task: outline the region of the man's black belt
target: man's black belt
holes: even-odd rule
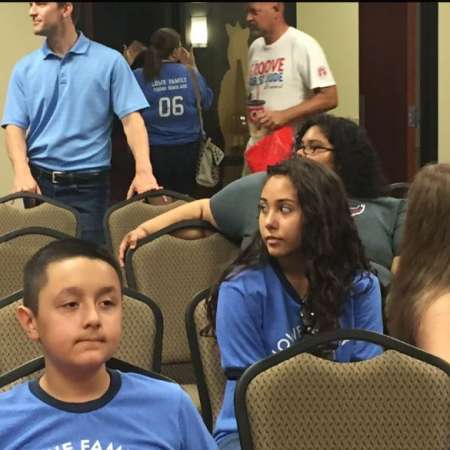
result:
[[[36,166],[31,166],[31,171],[33,175],[43,178],[55,184],[62,184],[66,185],[71,184],[79,184],[97,182],[105,181],[109,178],[110,171],[109,169],[88,171],[74,171],[70,172],[56,171],[52,171],[40,168]]]

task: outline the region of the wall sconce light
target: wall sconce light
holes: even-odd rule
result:
[[[190,40],[193,47],[207,47],[208,39],[207,16],[192,16],[191,19],[191,25]]]

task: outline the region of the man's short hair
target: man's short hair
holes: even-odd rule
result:
[[[122,275],[120,267],[116,260],[106,249],[88,241],[73,238],[53,241],[35,253],[25,266],[24,271],[23,284],[24,288],[23,295],[23,300],[24,306],[28,307],[36,316],[38,312],[38,301],[40,292],[47,282],[47,269],[50,264],[72,258],[83,257],[94,260],[100,260],[105,262],[113,268],[118,277],[122,289]]]
[[[80,11],[80,3],[78,2],[70,2],[72,4],[73,8],[72,15],[71,14],[72,21],[74,25],[77,25],[79,19]],[[58,2],[58,6],[62,6],[69,2]]]

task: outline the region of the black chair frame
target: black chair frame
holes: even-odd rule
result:
[[[54,200],[52,198],[42,195],[34,193],[26,192],[17,192],[15,193],[9,194],[0,198],[0,203],[5,203],[16,200],[21,200],[25,198],[37,200],[38,204],[45,202],[66,210],[70,212],[75,216],[76,220],[76,230],[75,237],[81,237],[81,231],[80,215],[78,211],[72,207]]]
[[[145,201],[149,198],[159,197],[163,196],[170,197],[174,199],[174,201],[181,200],[188,202],[195,200],[191,197],[174,191],[162,189],[163,190],[150,190],[134,196],[132,198],[124,200],[113,205],[107,210],[103,219],[103,226],[105,231],[106,241],[109,250],[113,252],[112,238],[110,234],[109,225],[109,220],[112,213],[121,208],[129,204],[143,200]]]
[[[186,330],[192,359],[193,367],[197,383],[202,415],[204,422],[211,433],[213,426],[213,419],[211,402],[203,370],[203,365],[201,357],[194,317],[196,308],[200,302],[208,297],[210,290],[209,288],[197,293],[186,309],[185,318]],[[215,339],[213,336],[207,337],[211,339]]]

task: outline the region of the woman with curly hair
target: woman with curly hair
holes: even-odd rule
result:
[[[315,160],[330,167],[340,176],[346,191],[351,212],[367,256],[371,264],[376,270],[383,285],[388,286],[392,277],[391,268],[396,262],[406,209],[406,200],[384,196],[385,185],[377,153],[373,147],[364,129],[351,120],[326,114],[322,114],[306,120],[298,133],[295,150],[297,155]],[[178,207],[142,224],[126,235],[122,242],[119,256],[122,262],[126,249],[135,247],[138,240],[178,221],[193,219],[205,219],[232,240],[242,241],[244,247],[257,228],[257,206],[262,186],[266,178],[266,172],[260,172],[239,179],[228,185],[211,198],[200,199]]]
[[[417,346],[450,362],[450,164],[435,164],[426,166],[419,171],[409,190],[409,204],[401,250],[402,258],[397,272],[393,280],[387,302],[388,332],[398,338]]]
[[[391,270],[396,264],[399,253],[400,243],[406,212],[406,200],[386,196],[386,183],[382,173],[380,161],[376,151],[367,135],[366,130],[349,119],[323,114],[308,119],[304,122],[297,135],[296,147],[298,155],[310,158],[329,166],[342,178],[349,201],[350,211],[358,229],[359,237],[363,243],[366,254],[384,286],[389,286],[392,276]]]
[[[207,303],[210,325],[216,334],[221,356],[221,363],[227,377],[224,402],[218,418],[214,435],[221,449],[240,449],[233,403],[236,378],[250,365],[272,354],[285,349],[303,336],[340,328],[357,328],[379,332],[383,330],[379,280],[370,272],[356,228],[349,212],[345,190],[339,177],[325,165],[306,159],[295,158],[269,168],[259,202],[259,230],[250,245],[224,273]],[[381,352],[379,347],[371,343],[343,341],[333,348],[323,348],[320,355],[340,362],[357,361],[373,357]]]

